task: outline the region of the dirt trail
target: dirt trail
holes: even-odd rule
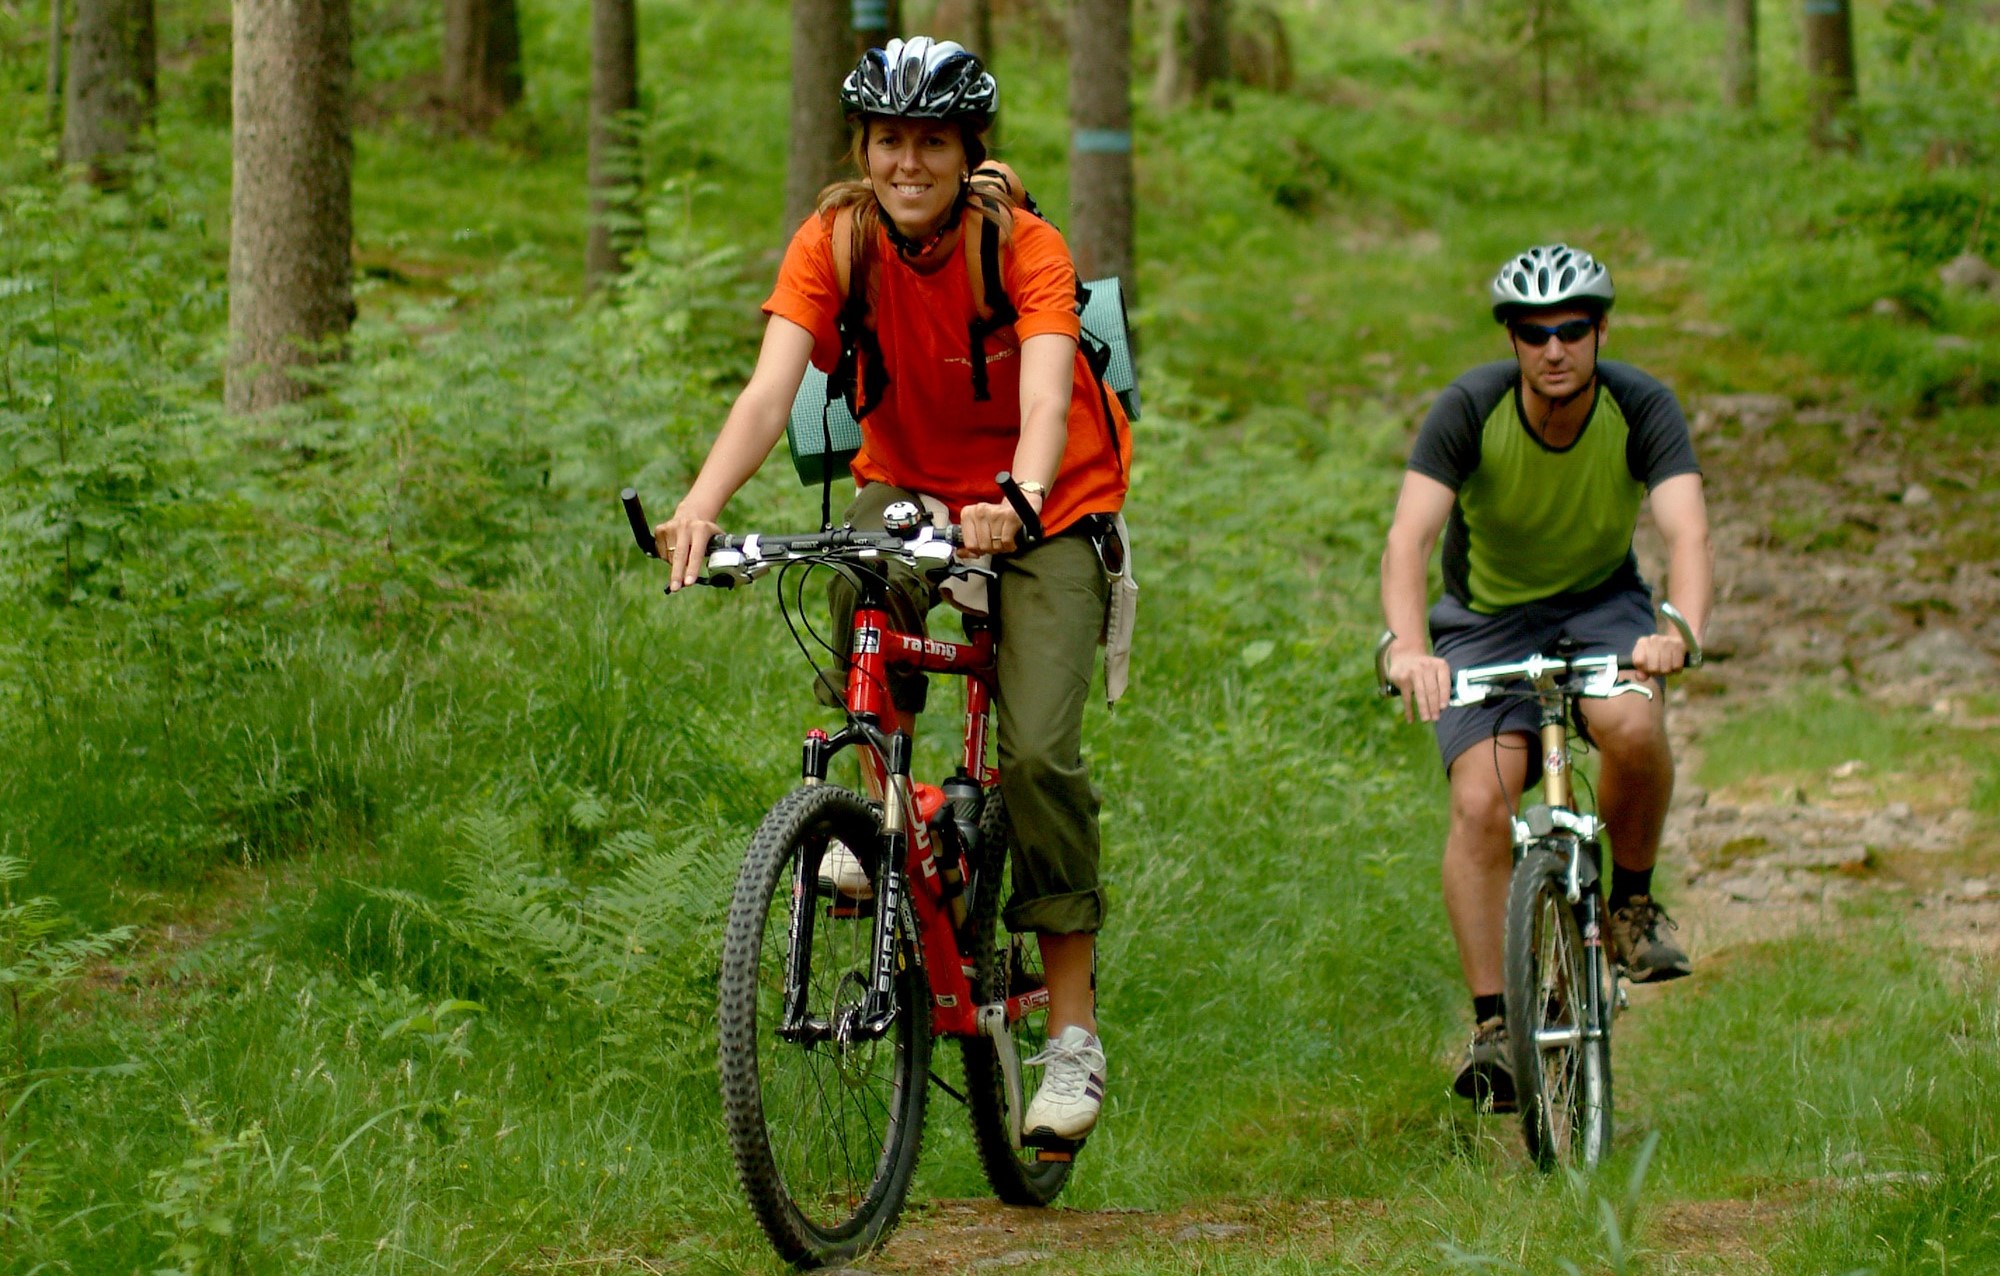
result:
[[[1996,511],[1978,473],[1948,471],[1927,452],[1918,422],[1890,428],[1865,416],[1800,410],[1779,395],[1718,396],[1692,405],[1697,444],[1705,459],[1717,564],[1717,613],[1710,632],[1711,666],[1687,679],[1670,721],[1682,776],[1698,771],[1703,736],[1720,722],[1817,688],[1850,688],[1884,707],[1917,708],[1961,729],[2000,730],[2000,719],[1976,716],[1973,706],[2000,669],[2000,563],[1966,553],[1982,547],[1962,533],[1991,523]],[[1979,832],[1968,805],[1975,778],[1968,767],[1900,770],[1849,757],[1818,774],[1801,775],[1775,757],[1770,768],[1784,783],[1749,782],[1712,794],[1684,780],[1669,822],[1662,863],[1686,877],[1677,912],[1693,956],[1835,920],[1839,901],[1873,893],[1903,900],[1914,932],[1949,949],[2000,953],[2000,848]],[[1657,572],[1659,548],[1642,536],[1641,554]]]

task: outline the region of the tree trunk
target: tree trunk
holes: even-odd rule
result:
[[[1850,108],[1857,97],[1857,83],[1852,44],[1851,12],[1847,0],[1805,0],[1806,55],[1811,109],[1811,134],[1814,144],[1822,148],[1856,149],[1860,141]]]
[[[1158,53],[1151,95],[1153,107],[1163,112],[1181,103],[1187,97],[1187,77],[1185,7],[1181,0],[1159,0],[1157,15],[1159,20]]]
[[[63,81],[63,0],[49,0],[49,14],[47,60],[47,106],[49,131],[53,134],[59,133],[62,125]]]
[[[1186,0],[1186,23],[1190,90],[1195,98],[1213,98],[1221,93],[1220,87],[1231,79],[1230,45],[1230,0]]]
[[[625,270],[625,255],[637,235],[639,159],[633,116],[638,107],[636,0],[592,0],[591,90],[588,153],[590,201],[590,219],[586,256],[586,273],[588,286],[595,287]]]
[[[848,127],[838,95],[839,85],[857,60],[850,56],[852,35],[845,0],[792,0],[791,51],[792,82],[784,231],[787,238],[815,208],[820,190],[841,176],[848,147]]]
[[[446,102],[468,128],[483,129],[521,99],[523,88],[517,0],[445,0],[442,57]]]
[[[1122,278],[1128,301],[1136,291],[1133,254],[1133,177],[1130,90],[1132,0],[1073,0],[1070,16],[1069,98],[1072,133],[1070,156],[1070,246],[1079,271],[1086,280],[1113,275]]]
[[[354,311],[351,288],[351,24],[349,0],[235,0],[233,7],[233,170],[229,283],[230,346],[225,396],[229,410],[246,414],[300,399],[311,391],[307,384],[286,374],[289,368],[317,363],[350,328]]]
[[[100,186],[112,186],[121,178],[125,159],[151,121],[155,74],[147,62],[154,52],[152,0],[79,0],[75,25],[72,31],[61,150],[64,163],[85,166],[90,180]]]
[[[990,69],[994,63],[996,48],[993,20],[993,0],[971,0],[971,49]]]
[[[1727,18],[1724,85],[1726,103],[1733,108],[1746,111],[1756,108],[1758,95],[1757,56],[1758,47],[1757,0],[1727,0]]]
[[[138,24],[135,35],[142,99],[146,122],[150,126],[156,116],[158,104],[157,16],[154,0],[145,0],[139,6]]]
[[[851,23],[853,60],[857,60],[867,49],[885,47],[890,39],[902,35],[900,5],[896,0],[851,0]]]

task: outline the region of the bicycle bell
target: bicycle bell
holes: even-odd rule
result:
[[[926,517],[920,505],[910,501],[900,500],[888,505],[883,513],[884,525],[889,532],[907,537],[926,523]]]

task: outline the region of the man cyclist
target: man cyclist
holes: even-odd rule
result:
[[[754,370],[675,515],[655,529],[660,551],[672,564],[672,588],[693,584],[724,506],[761,465],[780,437],[809,362],[837,375],[848,367],[863,444],[851,467],[859,490],[845,521],[880,528],[889,504],[931,496],[961,525],[967,554],[997,553],[997,742],[1003,797],[1015,846],[1015,891],[1004,912],[1010,930],[1036,933],[1049,995],[1047,1049],[1025,1062],[1046,1069],[1024,1117],[1025,1133],[1080,1140],[1098,1121],[1107,1069],[1094,1015],[1094,941],[1103,919],[1097,798],[1080,748],[1083,712],[1111,588],[1101,544],[1124,499],[1131,462],[1131,430],[1117,398],[1102,393],[1079,343],[1075,266],[1059,232],[1025,207],[1014,212],[1005,252],[969,271],[971,199],[998,88],[979,60],[955,43],[918,36],[867,51],[839,91],[853,128],[858,179],[831,184],[791,241],[764,310],[770,319]],[[1020,547],[1021,520],[993,485],[997,471],[1011,470],[1046,531],[1043,541]],[[970,285],[975,272],[1001,285],[1009,311],[982,319]],[[930,598],[895,603],[920,620]]]
[[[1514,358],[1474,368],[1448,386],[1433,404],[1413,447],[1381,564],[1382,605],[1393,636],[1386,669],[1412,716],[1434,724],[1450,788],[1450,825],[1442,863],[1443,895],[1473,1004],[1475,1028],[1453,1087],[1458,1094],[1506,1111],[1515,1101],[1504,1030],[1502,952],[1511,852],[1510,813],[1541,774],[1535,705],[1513,698],[1448,708],[1455,670],[1548,651],[1562,637],[1579,641],[1582,653],[1627,655],[1661,695],[1586,701],[1581,711],[1602,758],[1598,789],[1614,862],[1607,902],[1614,955],[1634,982],[1661,981],[1689,974],[1689,959],[1668,935],[1674,925],[1653,898],[1652,873],[1674,780],[1660,678],[1682,668],[1687,654],[1679,634],[1658,632],[1650,589],[1639,572],[1631,540],[1644,499],[1668,548],[1668,596],[1699,636],[1710,610],[1712,561],[1701,477],[1682,410],[1669,389],[1634,366],[1600,360],[1615,292],[1608,270],[1587,253],[1556,243],[1529,249],[1503,264],[1489,286],[1492,312],[1508,333]],[[1442,532],[1444,595],[1426,614],[1428,562]]]

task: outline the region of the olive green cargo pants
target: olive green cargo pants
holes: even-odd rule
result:
[[[1109,582],[1092,539],[1080,530],[1063,533],[1017,553],[995,558],[999,579],[989,585],[997,638],[997,759],[1014,848],[1014,890],[1003,915],[1010,930],[1052,934],[1093,933],[1101,928],[1106,903],[1099,882],[1099,802],[1081,752],[1082,720],[1109,596]],[[937,597],[914,573],[899,569],[893,573],[890,614],[897,624],[917,631]],[[846,522],[856,527],[882,527],[882,512],[896,500],[915,500],[909,492],[880,483],[864,487],[846,513]],[[831,591],[836,644],[844,650],[850,636],[854,589],[839,580]],[[891,690],[899,709],[913,713],[923,708],[926,687],[921,673],[894,679]],[[844,670],[829,670],[817,693],[824,704],[842,704]]]

